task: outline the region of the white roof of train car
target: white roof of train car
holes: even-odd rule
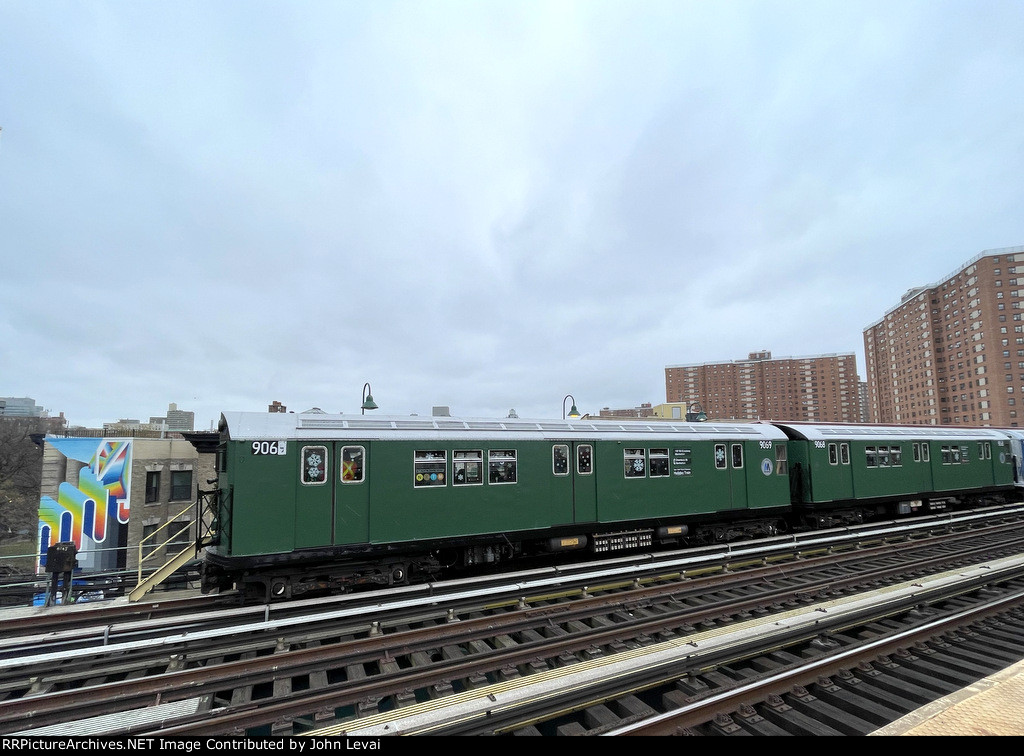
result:
[[[829,441],[848,440],[889,442],[903,440],[966,441],[997,440],[1006,440],[1008,436],[1007,432],[994,428],[941,427],[922,425],[908,426],[863,425],[840,425],[791,423],[774,423],[779,427],[788,429],[799,437],[808,440],[825,440]]]
[[[221,417],[232,440],[443,439],[463,436],[467,438],[497,440],[594,439],[624,439],[640,437],[672,441],[724,439],[786,439],[782,431],[768,423],[689,423],[657,420],[577,419],[566,420],[492,419],[470,419],[447,417],[338,415],[307,413],[224,412]]]

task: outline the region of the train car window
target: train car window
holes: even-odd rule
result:
[[[878,463],[877,458],[876,448],[872,446],[865,447],[866,461],[866,467],[876,467]]]
[[[557,444],[552,447],[552,464],[553,474],[557,476],[564,476],[569,474],[568,461],[569,448],[568,445]]]
[[[850,455],[849,444],[844,442],[840,444],[840,460],[843,465],[850,465]]]
[[[943,445],[941,449],[943,464],[963,464],[969,462],[968,448],[965,446],[947,446]]]
[[[919,442],[915,442],[912,444],[913,454],[913,458],[914,462],[921,462],[921,445]]]
[[[828,443],[828,456],[830,465],[838,465],[838,447],[836,443]]]
[[[922,454],[922,462],[930,462],[930,445],[926,442],[922,444],[921,452]]]
[[[644,449],[640,448],[626,448],[624,451],[624,474],[626,478],[643,478],[646,474]]]
[[[483,485],[483,450],[458,450],[453,452],[453,485]]]
[[[732,444],[732,464],[733,468],[743,468],[743,449],[742,444]]]
[[[489,482],[493,484],[511,484],[517,481],[517,462],[515,450],[490,450],[488,454],[489,462]]]
[[[342,448],[341,457],[341,479],[342,483],[358,483],[364,481],[364,469],[365,451],[363,446],[346,446]]]
[[[715,458],[715,465],[716,469],[724,469],[727,467],[726,448],[726,444],[715,444],[714,452]]]
[[[649,454],[650,477],[670,477],[669,466],[669,452],[667,448],[651,448]]]
[[[891,465],[894,467],[902,467],[902,446],[892,446],[890,450],[891,460]]]
[[[301,471],[301,482],[305,485],[324,485],[327,481],[328,456],[326,446],[304,446],[301,451],[302,466]]]
[[[777,475],[784,475],[788,473],[788,467],[787,448],[786,444],[775,444],[775,452],[776,462],[775,466]]]
[[[414,487],[442,486],[446,485],[447,461],[447,452],[443,450],[414,451]]]
[[[890,450],[888,446],[878,446],[878,465],[881,467],[889,467],[891,464]]]
[[[582,444],[577,447],[577,474],[590,475],[593,470],[593,461],[592,446],[588,444]]]

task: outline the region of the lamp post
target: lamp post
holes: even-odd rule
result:
[[[365,414],[366,409],[372,410],[377,409],[378,405],[374,401],[371,392],[370,384],[368,382],[364,384],[362,395],[361,414]]]
[[[575,399],[571,394],[567,394],[563,399],[562,414],[562,419],[565,419],[566,415],[565,408],[565,401],[572,399],[572,404],[568,416],[571,418],[579,418],[580,414],[575,404]]]

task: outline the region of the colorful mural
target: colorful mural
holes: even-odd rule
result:
[[[39,510],[38,551],[37,570],[44,571],[48,546],[69,540],[75,543],[79,567],[86,570],[124,569],[126,561],[127,526],[130,510],[130,488],[132,440],[86,438],[48,438],[47,442],[68,459],[84,463],[78,474],[77,485],[67,482],[60,483],[56,500],[49,496],[41,497]]]

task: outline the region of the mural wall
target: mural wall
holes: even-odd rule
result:
[[[130,510],[130,488],[132,441],[90,438],[48,438],[47,442],[68,459],[67,469],[73,471],[77,466],[71,460],[84,464],[77,474],[77,481],[60,483],[56,500],[49,496],[41,496],[39,509],[38,554],[37,569],[44,572],[48,547],[63,541],[73,541],[78,551],[78,564],[83,570],[94,571],[122,569],[126,566],[127,527]]]

